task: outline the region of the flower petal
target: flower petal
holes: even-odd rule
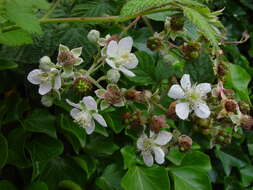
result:
[[[204,96],[208,93],[211,92],[212,88],[211,90],[211,84],[207,83],[201,83],[197,85],[196,88],[199,93],[203,96]]]
[[[54,89],[58,90],[59,89],[61,88],[61,78],[59,74],[57,76],[56,74],[54,85]]]
[[[164,145],[168,143],[172,138],[173,137],[172,133],[165,131],[160,131],[157,136],[154,142],[159,145]]]
[[[153,147],[152,149],[155,155],[155,161],[159,164],[165,163],[163,162],[165,161],[164,158],[165,154],[161,148],[159,147]]]
[[[75,119],[80,113],[81,111],[79,109],[73,108],[70,112],[71,117]]]
[[[81,64],[82,62],[83,64],[83,59],[79,57],[77,58],[75,58],[75,64],[73,65],[77,66]]]
[[[92,132],[93,134],[93,132],[95,129],[95,124],[94,120],[91,119],[87,126],[84,127],[86,131],[86,132],[89,136]]]
[[[154,162],[153,157],[151,153],[152,152],[147,151],[146,152],[142,152],[143,159],[145,164],[150,167],[151,166],[152,166]]]
[[[180,103],[176,104],[176,113],[179,118],[183,120],[187,119],[189,115],[190,111],[189,104],[187,103]]]
[[[64,51],[69,51],[69,48],[67,46],[60,44],[59,47],[59,52]]]
[[[137,140],[137,147],[139,150],[143,150],[144,147],[143,146],[144,139],[148,138],[146,134],[142,134]]]
[[[83,98],[82,101],[83,101],[85,105],[88,110],[93,110],[97,111],[97,104],[93,97],[89,96],[87,96]]]
[[[126,38],[122,38],[119,42],[118,47],[120,55],[121,54],[126,53],[130,53],[133,45],[133,41],[132,37],[124,37]]]
[[[114,104],[112,104],[116,107],[123,107],[125,104],[126,103],[122,100],[121,102]]]
[[[125,74],[125,75],[129,77],[133,77],[136,76],[133,72],[129,70],[124,67],[120,66],[122,67],[119,67],[119,70]]]
[[[99,98],[104,99],[104,96],[107,91],[103,89],[99,89],[95,91],[96,96]]]
[[[81,55],[82,51],[82,47],[78,47],[80,48],[75,48],[70,51],[73,53],[73,54],[75,58],[77,58]]]
[[[191,87],[190,75],[188,74],[184,74],[180,81],[181,86],[185,91],[186,89],[186,91],[190,89]]]
[[[135,68],[138,64],[138,60],[136,56],[134,56],[136,55],[131,53],[129,56],[128,62],[127,60],[124,64],[123,64],[126,68],[131,69]]]
[[[180,85],[176,84],[172,86],[169,91],[168,94],[169,97],[175,99],[180,99],[184,98],[185,94],[183,90]]]
[[[109,107],[111,105],[109,104],[104,100],[102,100],[100,104],[100,109],[103,110]]]
[[[114,61],[111,59],[107,58],[106,61],[108,65],[114,69],[118,69],[117,68]]]
[[[93,116],[93,118],[101,125],[105,127],[107,127],[106,121],[104,119],[100,114],[95,113],[91,115]]]
[[[40,84],[39,90],[39,94],[44,95],[51,91],[52,87],[52,86],[51,82],[44,82]]]
[[[117,55],[118,51],[118,45],[116,41],[112,40],[108,45],[107,50],[107,56],[111,57],[115,57]]]
[[[36,85],[41,83],[41,79],[39,75],[43,72],[39,69],[35,69],[33,70],[28,74],[27,78],[30,83],[31,81],[31,83]]]
[[[80,104],[73,103],[73,102],[68,99],[66,99],[66,102],[73,107],[80,109],[81,109],[81,108]]]
[[[199,103],[195,104],[193,108],[196,115],[201,118],[208,118],[211,112],[210,111],[209,107],[204,103]]]

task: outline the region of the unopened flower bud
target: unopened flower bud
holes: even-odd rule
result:
[[[143,128],[144,122],[145,124],[145,119],[141,114],[140,112],[136,112],[132,113],[126,112],[128,113],[124,113],[122,116],[123,119],[125,124],[126,124],[132,129],[142,130]]]
[[[235,101],[231,100],[226,100],[224,105],[227,112],[235,112],[236,111],[237,103]]]
[[[218,63],[217,68],[217,74],[220,76],[225,76],[228,72],[228,62],[226,62],[222,61]]]
[[[252,117],[248,115],[244,115],[241,119],[241,124],[244,129],[249,130],[252,128],[253,124],[253,118]]]
[[[118,82],[120,78],[120,74],[118,70],[114,69],[110,69],[107,73],[107,78],[109,82],[113,83],[117,83]]]
[[[74,86],[73,84],[75,90],[79,93],[86,93],[90,91],[91,91],[92,87],[92,85],[90,81],[87,78],[83,77],[79,77],[81,78],[77,78],[74,82]]]
[[[47,56],[43,56],[40,60],[40,66],[39,64],[40,69],[45,70],[49,70],[54,66],[52,62],[51,63],[51,59]]]
[[[240,110],[243,114],[249,114],[250,110],[250,106],[246,103],[243,101],[239,101],[238,103]]]
[[[166,114],[167,118],[174,120],[178,119],[177,118],[176,111],[175,112],[176,105],[176,101],[174,102],[172,102],[169,107]]]
[[[160,129],[164,128],[168,128],[169,126],[167,124],[165,119],[166,119],[164,115],[159,115],[161,116],[153,116],[153,117],[150,121],[149,125],[151,130],[157,133],[161,130]]]
[[[41,103],[46,107],[51,107],[53,104],[54,98],[52,96],[48,95],[43,95],[41,99]]]
[[[92,30],[88,33],[87,37],[89,41],[95,44],[97,43],[100,37],[100,32],[96,30]]]
[[[127,90],[124,95],[127,100],[134,101],[141,103],[143,103],[143,104],[147,102],[147,100],[143,92],[142,91],[132,90]]]
[[[185,152],[191,149],[193,141],[192,140],[189,136],[185,135],[180,135],[178,138],[178,143],[179,147],[182,152]]]

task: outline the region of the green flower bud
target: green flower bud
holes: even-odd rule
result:
[[[51,107],[53,104],[54,98],[52,96],[48,95],[44,95],[43,97],[42,95],[41,102],[45,107]]]
[[[120,74],[118,70],[112,69],[110,69],[107,73],[107,78],[109,82],[113,83],[117,83],[118,82],[120,78]]]
[[[87,37],[89,41],[96,44],[98,41],[100,37],[100,32],[96,30],[92,30],[88,33]]]

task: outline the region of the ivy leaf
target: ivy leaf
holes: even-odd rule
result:
[[[174,180],[174,184],[175,190],[195,190],[199,189],[204,190],[212,190],[211,185],[207,172],[198,168],[193,167],[189,166],[183,166],[185,167],[180,167],[171,169],[170,171],[172,174]]]
[[[169,178],[167,172],[164,167],[154,166],[149,168],[145,167],[135,166],[129,169],[123,178],[121,183],[122,187],[126,190],[166,190],[164,189],[169,190],[170,188],[170,183]]]
[[[137,163],[139,162],[138,158],[136,154],[136,149],[132,146],[126,146],[122,148],[121,148],[120,152],[121,152],[123,158],[124,164],[124,169],[125,169],[129,168],[133,166]]]
[[[124,174],[124,170],[119,166],[115,164],[110,164],[112,165],[107,166],[104,171],[102,175],[96,180],[96,185],[102,190],[122,190],[122,188],[120,186],[120,182]]]
[[[37,136],[32,139],[31,142],[27,143],[26,146],[26,147],[29,151],[33,162],[40,162],[49,160],[52,158],[59,156],[63,151],[63,144],[59,140],[46,136]]]
[[[0,169],[2,169],[7,161],[8,157],[8,143],[6,138],[1,134],[0,135],[0,156],[1,154],[0,161]]]
[[[38,110],[34,110],[32,114],[26,118],[23,125],[24,125],[24,129],[31,132],[39,133],[43,133],[55,138],[56,138],[56,130],[54,125],[55,119],[56,118],[47,111],[48,110],[42,109],[36,109]]]

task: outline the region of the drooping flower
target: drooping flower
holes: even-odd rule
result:
[[[184,120],[188,118],[190,112],[193,111],[200,118],[208,118],[210,114],[210,112],[209,108],[205,102],[204,100],[206,96],[206,94],[210,92],[211,90],[211,85],[208,83],[203,83],[191,85],[190,76],[189,74],[184,74],[180,81],[181,85],[176,84],[171,87],[168,93],[168,96],[174,99],[177,99],[178,101],[176,105],[176,110],[175,108],[176,113],[179,118]]]
[[[76,104],[72,102],[67,99],[67,103],[74,107],[70,112],[70,114],[74,120],[74,122],[78,123],[79,125],[85,129],[87,134],[91,134],[95,129],[95,124],[94,119],[101,125],[105,127],[107,127],[106,121],[104,119],[98,112],[97,108],[97,104],[93,97],[89,96],[85,96],[78,104]]]
[[[32,83],[32,84],[39,85],[39,94],[44,95],[48,93],[53,89],[54,90],[59,90],[61,87],[61,81],[60,72],[59,70],[55,68],[55,66],[51,61],[49,57],[45,56],[41,58],[40,61],[39,69],[35,69],[30,72],[27,77],[28,81]]]
[[[113,84],[108,84],[106,90],[100,89],[96,90],[95,93],[99,98],[103,99],[100,105],[102,110],[107,108],[111,105],[114,105],[116,107],[121,107],[125,105],[125,102],[124,97],[122,92],[118,87],[117,85]]]
[[[142,134],[138,139],[137,142],[137,146],[138,150],[140,150],[145,164],[148,166],[152,166],[154,162],[154,160],[153,155],[155,158],[156,163],[160,164],[164,163],[165,151],[164,153],[163,146],[164,146],[169,142],[170,142],[172,138],[172,134],[169,132],[165,131],[161,131],[157,134],[152,133],[154,132],[150,132],[150,136],[149,138],[146,134]]]
[[[122,39],[117,43],[117,42],[113,40],[109,42],[107,49],[106,55],[107,55],[106,61],[108,65],[112,67],[114,69],[118,70],[122,72],[126,75],[130,77],[136,76],[135,75],[132,71],[128,70],[131,69],[135,68],[138,64],[138,60],[135,54],[131,53],[131,51],[133,43],[133,39],[130,37],[126,37]]]

